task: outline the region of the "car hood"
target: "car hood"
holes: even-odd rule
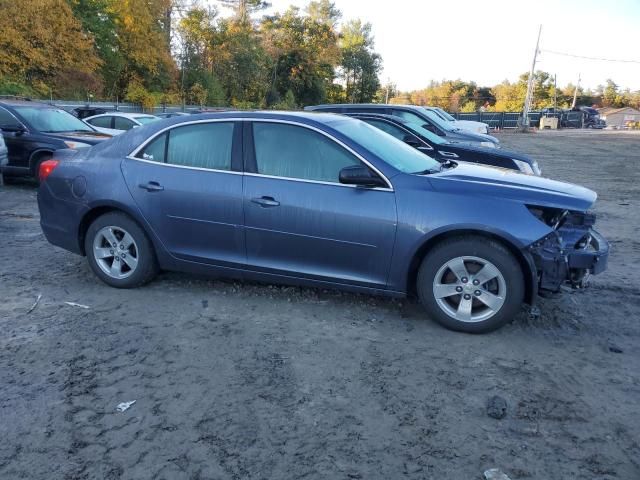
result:
[[[472,164],[460,162],[457,167],[449,169],[433,175],[425,176],[435,190],[460,194],[479,195],[521,202],[526,204],[581,211],[588,210],[595,202],[597,195],[594,191],[580,186],[536,176],[523,174],[513,170]]]
[[[462,150],[471,152],[475,152],[498,157],[521,160],[531,164],[535,161],[532,158],[523,154],[511,151],[480,146],[481,145],[463,144],[455,144],[455,148],[458,150]],[[436,150],[446,151],[449,144],[436,145]]]
[[[48,136],[54,137],[64,141],[64,140],[80,142],[89,144],[94,145],[101,142],[112,138],[111,136],[103,133],[97,132],[79,132],[67,132],[51,133],[47,133]]]
[[[462,128],[466,127],[476,129],[480,127],[481,127],[485,128],[489,126],[485,123],[475,121],[465,120],[455,120],[455,125],[459,126]]]

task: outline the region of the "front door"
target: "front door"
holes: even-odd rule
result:
[[[133,198],[144,216],[171,255],[181,259],[233,267],[242,266],[245,262],[242,205],[242,172],[233,165],[241,165],[241,125],[230,121],[216,121],[176,127],[158,136],[137,153],[135,159],[127,158],[122,165],[123,174]]]
[[[396,208],[394,192],[390,189],[354,187],[340,184],[338,180],[339,171],[344,167],[361,163],[357,156],[324,134],[303,126],[264,121],[253,122],[247,144],[255,148],[247,148],[244,194],[246,246],[248,267],[262,272],[382,288],[386,286],[396,229]]]

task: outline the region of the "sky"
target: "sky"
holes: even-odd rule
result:
[[[359,18],[372,24],[376,50],[383,56],[384,68],[381,78],[384,84],[390,78],[402,91],[424,88],[431,80],[458,79],[475,82],[481,86],[491,86],[505,80],[516,81],[519,75],[530,70],[539,26],[543,24],[537,68],[557,75],[558,86],[577,82],[579,74],[584,88],[593,88],[611,78],[622,87],[640,91],[640,0],[433,0],[333,0],[343,14],[343,20]],[[544,51],[549,50],[585,56],[627,60],[634,60],[639,63],[621,63],[586,60],[555,55]],[[303,8],[307,0],[272,0],[271,12],[285,10],[290,4]]]

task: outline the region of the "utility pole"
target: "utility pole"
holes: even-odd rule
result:
[[[539,50],[539,45],[541,33],[542,25],[540,25],[531,69],[528,81],[527,92],[525,99],[522,118],[521,119],[520,126],[523,130],[529,127],[529,113],[531,106],[533,92],[535,67]]]
[[[554,113],[557,113],[557,74],[554,74]]]
[[[571,109],[574,109],[576,107],[577,97],[579,87],[581,79],[581,77],[579,73],[578,80],[578,81],[574,91],[574,95],[571,107]]]

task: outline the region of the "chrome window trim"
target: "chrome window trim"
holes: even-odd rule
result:
[[[240,172],[229,170],[217,170],[198,167],[193,167],[163,163],[137,158],[136,155],[159,136],[175,128],[196,124],[208,123],[231,122],[256,122],[279,123],[302,127],[318,132],[344,148],[374,171],[387,183],[388,187],[381,187],[367,188],[369,190],[394,191],[392,183],[389,180],[381,171],[344,143],[322,130],[312,126],[301,123],[288,120],[238,117],[230,118],[195,120],[172,125],[166,127],[160,130],[144,141],[130,153],[125,158],[136,161],[167,167],[179,168],[211,172],[237,174],[258,177],[278,179],[308,183],[323,184],[353,188],[366,188],[361,186],[344,184],[337,182],[327,182],[286,177],[270,176],[257,173]]]

